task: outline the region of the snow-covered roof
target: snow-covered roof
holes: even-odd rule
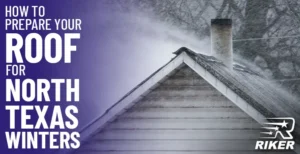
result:
[[[214,76],[233,91],[238,95],[259,112],[266,117],[291,117],[295,118],[296,122],[296,126],[295,128],[297,136],[299,136],[297,140],[300,141],[300,126],[299,128],[300,120],[300,102],[294,97],[286,92],[280,87],[269,81],[257,72],[253,71],[248,67],[235,63],[233,70],[227,69],[222,63],[222,62],[213,57],[193,52],[193,51],[187,48],[183,47],[176,51],[175,54],[179,55],[183,52],[187,53],[190,57],[203,67]]]

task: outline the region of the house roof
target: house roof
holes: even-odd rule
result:
[[[266,117],[292,117],[296,120],[296,125],[295,129],[299,137],[300,131],[299,125],[300,123],[300,102],[294,97],[286,92],[280,87],[274,83],[270,82],[260,74],[252,70],[247,66],[235,63],[232,70],[226,68],[222,62],[212,56],[203,55],[203,54],[196,53],[188,48],[183,47],[173,53],[179,55],[183,52],[185,52],[195,61],[218,79],[224,84],[232,90],[258,111]]]
[[[148,77],[124,96],[103,114],[88,125],[81,131],[81,140],[85,140],[94,133],[103,128],[105,124],[113,119],[123,111],[130,107],[157,86],[173,72],[185,63],[186,64],[194,69],[201,68],[196,72],[200,75],[215,87],[219,87],[216,85],[221,85],[218,90],[235,103],[239,103],[238,106],[255,119],[273,117],[294,117],[296,124],[294,135],[296,142],[300,144],[300,129],[298,124],[300,124],[300,103],[292,96],[284,91],[279,87],[265,78],[259,73],[244,65],[236,63],[233,69],[229,69],[219,60],[212,56],[197,53],[187,48],[183,47],[174,52],[177,55],[170,61]]]

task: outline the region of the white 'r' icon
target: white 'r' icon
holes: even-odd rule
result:
[[[283,139],[287,140],[289,139],[293,139],[292,132],[293,131],[295,126],[295,122],[294,118],[288,117],[281,117],[277,118],[268,118],[266,119],[273,122],[268,122],[263,124],[266,126],[262,127],[262,128],[266,130],[260,133],[264,135],[260,138],[269,139],[273,139],[277,138],[277,137],[279,133],[282,138]]]

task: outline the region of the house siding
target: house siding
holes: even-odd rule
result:
[[[77,154],[171,154],[233,154],[267,153],[262,151],[254,151],[255,143],[260,134],[260,125],[254,120],[225,97],[197,74],[187,66],[183,66],[180,70],[166,79],[158,86],[145,96],[133,106],[117,116],[114,120],[106,124],[106,126],[87,141],[80,149],[75,152]]]

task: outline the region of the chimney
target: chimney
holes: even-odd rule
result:
[[[234,68],[233,67],[233,61],[232,42],[232,20],[230,19],[212,19],[211,22],[211,47],[212,56],[222,61],[225,65],[227,67],[230,69]]]

